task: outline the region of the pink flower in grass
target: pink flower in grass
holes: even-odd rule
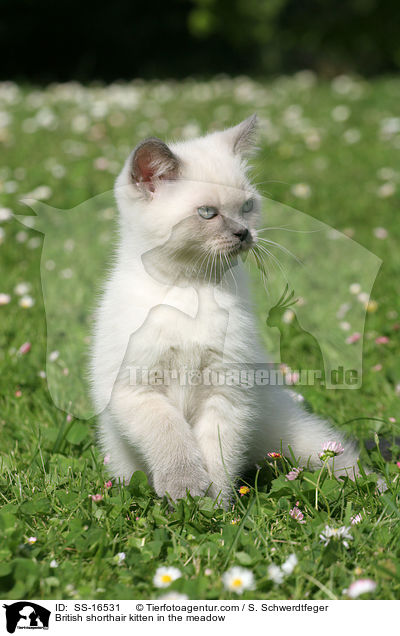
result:
[[[374,591],[376,587],[376,583],[370,579],[360,579],[353,582],[346,591],[347,596],[354,599],[363,594],[369,593]]]
[[[270,458],[275,459],[280,458],[282,457],[281,453],[275,452],[270,452],[266,455]]]
[[[400,461],[398,461],[397,463],[396,461],[396,465],[400,470]]]
[[[289,512],[290,517],[299,523],[302,524],[307,523],[304,519],[304,515],[301,511],[297,506],[294,506]]]
[[[386,336],[380,336],[376,338],[375,341],[378,344],[385,344],[389,343],[389,338]]]
[[[300,376],[298,372],[294,371],[289,371],[289,372],[285,374],[285,383],[288,385],[294,385],[299,382]]]
[[[362,515],[359,513],[350,518],[350,521],[351,525],[355,525],[359,524],[362,520]]]
[[[324,443],[322,447],[322,451],[319,454],[320,459],[323,461],[327,460],[328,458],[332,458],[336,456],[340,455],[344,453],[344,448],[340,442],[329,441]]]
[[[24,355],[28,353],[31,349],[31,344],[30,342],[26,342],[22,344],[19,349],[18,352],[20,355]]]
[[[99,494],[95,494],[91,496],[93,502],[98,502],[102,500],[103,499],[103,495]]]
[[[296,479],[303,470],[303,468],[299,468],[295,467],[286,475],[286,479],[290,481],[292,481]]]
[[[354,333],[347,337],[345,342],[347,343],[345,344],[353,344],[357,342],[361,339],[361,334],[358,332],[354,332]]]
[[[112,487],[112,481],[111,480],[107,481],[104,485],[106,486],[104,487],[108,489]]]

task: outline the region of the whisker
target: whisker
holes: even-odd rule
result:
[[[270,227],[260,228],[256,232],[261,232],[271,230],[281,230],[296,233],[304,233],[304,234],[321,232],[325,230],[322,228],[314,230],[298,230],[284,226],[279,227],[269,226]]]
[[[287,282],[288,282],[288,278],[287,273],[284,267],[276,256],[269,250],[264,246],[260,245],[258,245],[259,250],[265,254],[272,260],[272,262],[276,264]]]
[[[235,286],[235,294],[238,295],[238,286],[234,275],[232,262],[231,261],[230,257],[226,255],[224,255],[227,262],[228,268],[234,282]]]
[[[295,255],[288,249],[280,244],[274,241],[260,237],[258,237],[258,240],[268,244],[276,247],[286,254],[292,257],[298,264],[303,265],[305,264]]]

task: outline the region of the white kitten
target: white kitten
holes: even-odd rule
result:
[[[303,465],[321,466],[318,454],[326,440],[343,441],[341,435],[318,417],[303,411],[285,389],[266,385],[249,387],[230,382],[216,387],[210,380],[210,370],[228,373],[249,364],[266,362],[246,295],[247,283],[236,258],[254,246],[260,205],[256,190],[248,180],[244,155],[251,146],[256,120],[252,117],[233,128],[197,139],[168,145],[155,138],[144,141],[130,155],[117,181],[115,192],[120,212],[120,240],[116,261],[98,311],[91,370],[94,401],[100,415],[100,438],[103,451],[110,456],[110,469],[116,477],[127,481],[135,470],[145,471],[159,496],[167,493],[174,499],[183,497],[188,489],[193,495],[222,493],[224,504],[228,502],[233,483],[243,470],[263,460],[269,451],[292,451]],[[345,453],[335,459],[335,471],[355,466],[357,459],[354,447],[347,442]],[[207,380],[199,384],[183,374],[184,369],[200,373]],[[148,383],[142,369],[153,370],[152,382]]]

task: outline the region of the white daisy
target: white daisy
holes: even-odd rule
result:
[[[351,294],[358,295],[361,291],[361,285],[358,283],[352,283],[349,288]]]
[[[22,296],[26,294],[30,291],[31,287],[30,283],[24,282],[17,284],[14,289],[15,294]]]
[[[11,219],[13,215],[11,209],[3,207],[1,208],[0,209],[0,222],[3,222]]]
[[[153,583],[155,587],[161,588],[165,588],[169,586],[172,582],[181,577],[181,572],[177,568],[173,567],[159,567],[156,572],[153,578]]]
[[[268,566],[268,577],[276,584],[280,584],[283,582],[284,578],[284,573],[282,569],[278,566],[274,564],[272,564]]]
[[[294,553],[292,553],[282,565],[281,568],[284,573],[284,574],[289,575],[291,574],[298,563],[298,559]]]
[[[35,304],[35,300],[32,297],[28,295],[25,295],[21,297],[19,301],[19,305],[23,308],[30,308]]]
[[[158,597],[158,600],[188,600],[189,597],[185,594],[180,593],[172,590],[163,595]]]
[[[346,548],[350,547],[349,546],[348,541],[353,539],[353,538],[349,531],[351,527],[342,526],[339,528],[334,528],[327,525],[326,524],[324,532],[319,535],[321,540],[326,547],[332,539],[333,540],[341,541]]]
[[[232,591],[238,594],[242,594],[246,590],[250,590],[254,589],[254,578],[253,574],[250,570],[238,566],[234,566],[224,573],[222,577],[222,581],[226,590]]]
[[[306,199],[310,197],[311,193],[311,189],[309,185],[305,183],[299,183],[292,186],[291,191],[293,195],[299,198]]]
[[[8,294],[4,293],[0,293],[0,306],[3,305],[9,304],[11,300],[11,296]]]

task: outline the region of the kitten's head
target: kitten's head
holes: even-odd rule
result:
[[[157,138],[150,138],[140,143],[129,156],[116,184],[116,195],[121,212],[123,232],[128,233],[134,244],[142,250],[163,246],[163,255],[169,262],[195,268],[201,267],[202,256],[205,263],[213,257],[221,263],[251,248],[256,239],[256,229],[259,213],[259,197],[254,186],[248,180],[245,156],[253,147],[256,119],[255,115],[236,126],[196,139],[167,145]]]

